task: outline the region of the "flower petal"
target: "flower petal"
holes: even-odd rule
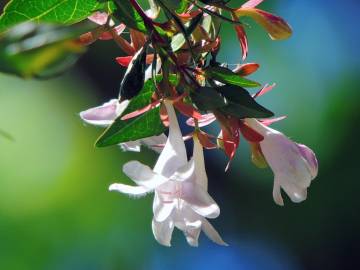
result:
[[[174,181],[181,182],[188,181],[192,181],[195,177],[195,163],[193,159],[185,165],[180,168],[172,175],[170,179]]]
[[[136,152],[140,152],[141,148],[141,145],[139,140],[135,141],[130,141],[125,143],[121,143],[119,144],[122,150],[125,151]]]
[[[136,197],[141,197],[145,195],[149,192],[151,192],[151,190],[146,188],[142,186],[133,186],[117,183],[110,185],[109,190],[110,191],[117,191],[125,194],[132,195]]]
[[[156,152],[161,153],[167,140],[167,136],[164,134],[160,134],[162,135],[154,136],[150,137],[139,140],[145,145]]]
[[[220,235],[216,230],[211,224],[208,220],[204,219],[202,221],[202,229],[208,238],[212,240],[214,242],[220,245],[224,246],[228,246],[229,245],[225,242],[223,240]]]
[[[196,179],[195,181],[197,185],[198,185],[205,190],[209,189],[208,188],[208,180],[205,167],[205,162],[204,157],[203,148],[199,140],[195,135],[193,140],[194,142],[193,154],[193,158],[195,162],[195,169]]]
[[[202,188],[198,185],[190,182],[190,183],[185,182],[182,186],[182,194],[181,198],[186,201],[195,212],[204,217],[211,218],[215,218],[219,216],[220,212],[220,208],[207,192]]]
[[[306,161],[308,165],[309,169],[313,179],[317,176],[318,172],[318,162],[315,154],[310,148],[305,145],[301,144],[297,144],[297,146],[301,154]]]
[[[166,100],[164,103],[166,107],[168,113],[170,125],[169,130],[169,134],[168,139],[163,150],[158,159],[153,171],[166,177],[169,177],[174,174],[176,170],[183,166],[187,164],[187,155],[184,142],[182,136],[181,132],[175,112],[175,111],[171,102]]]
[[[162,245],[170,247],[171,246],[171,242],[172,234],[174,228],[174,224],[172,220],[170,219],[168,219],[162,222],[158,222],[153,219],[152,224],[152,229],[155,239]]]
[[[150,167],[143,164],[137,161],[130,161],[123,166],[123,172],[137,184],[141,186],[145,187],[149,189],[154,189],[159,186],[167,182],[169,179],[161,175],[154,173]]]
[[[80,113],[80,116],[86,123],[98,126],[103,126],[105,127],[112,124],[115,119],[125,110],[128,104],[128,101],[124,101],[120,103],[117,99],[113,99],[108,102],[104,103],[103,105],[92,108],[91,108]]]
[[[281,205],[279,206],[284,206],[284,203],[282,198],[280,186],[278,182],[276,181],[274,181],[273,190],[273,198],[276,204]]]
[[[175,207],[175,201],[166,202],[162,202],[160,198],[160,203],[155,207],[154,208],[154,220],[156,220],[158,222],[162,222],[166,220],[171,214],[173,211]]]
[[[194,222],[185,222],[185,230],[183,230],[184,235],[189,245],[193,247],[197,247],[198,245],[198,240],[201,230],[202,221],[198,220]]]

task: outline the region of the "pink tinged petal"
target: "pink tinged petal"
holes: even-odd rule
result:
[[[148,147],[158,153],[162,153],[161,152],[165,145],[167,140],[167,136],[164,134],[160,134],[162,135],[154,136],[146,138],[140,140],[142,144],[146,145]]]
[[[292,33],[292,29],[285,21],[285,20],[280,17],[256,8],[247,8],[241,7],[235,11],[235,14],[240,17],[243,16],[248,16],[255,20],[259,24],[266,29],[270,37],[274,40],[286,39],[290,37]]]
[[[118,36],[122,34],[126,27],[126,25],[125,24],[121,24],[119,25],[114,27],[113,30],[114,34],[112,33],[108,31],[101,34],[99,38],[99,40],[111,40],[115,37],[114,36],[115,33]]]
[[[250,0],[248,1],[241,6],[243,8],[253,8],[257,6],[265,0]]]
[[[208,125],[214,122],[216,119],[215,115],[211,113],[209,113],[207,114],[201,115],[201,117],[202,118],[198,119],[198,125],[199,127],[203,127]],[[185,122],[190,126],[195,127],[195,123],[194,118],[190,118]]]
[[[204,157],[203,148],[196,136],[194,138],[193,159],[195,162],[195,171],[196,179],[195,181],[200,187],[206,191],[208,188],[208,180],[205,167],[205,162]]]
[[[236,73],[241,76],[246,76],[250,75],[255,72],[259,69],[260,65],[256,63],[248,63],[240,65],[233,70],[234,73]]]
[[[283,197],[282,199],[281,191],[279,183],[276,182],[278,181],[274,181],[273,190],[273,198],[276,204],[281,205],[279,206],[284,206]]]
[[[86,123],[98,126],[107,126],[112,124],[119,114],[118,113],[119,102],[117,99],[113,99],[108,102],[107,102],[102,105],[97,107],[91,108],[80,113],[80,116]]]
[[[274,123],[285,119],[288,117],[286,116],[283,116],[275,118],[263,119],[257,119],[264,125],[269,126]]]
[[[148,193],[152,191],[153,190],[149,190],[149,189],[142,186],[133,186],[117,183],[110,185],[109,190],[110,191],[116,191],[132,196],[136,197],[140,197],[144,196]]]
[[[269,85],[267,84],[260,90],[255,94],[254,93],[253,98],[256,98],[265,94],[273,89],[276,85],[274,82],[272,85]]]
[[[193,210],[198,214],[204,217],[211,218],[215,218],[219,216],[220,212],[220,208],[216,203],[204,189],[198,185],[190,182],[185,182],[182,186],[182,191],[181,198],[188,203]]]
[[[170,101],[165,100],[164,102],[169,118],[169,134],[168,139],[163,150],[158,159],[153,171],[166,177],[170,177],[172,175],[181,167],[187,164],[187,155],[184,142],[182,136],[174,108]]]
[[[172,234],[174,228],[174,224],[172,220],[170,219],[168,219],[162,222],[158,222],[154,220],[152,222],[152,229],[155,239],[162,245],[170,247],[171,246],[171,242]]]
[[[301,154],[306,161],[308,165],[309,169],[313,179],[317,176],[318,172],[318,162],[315,154],[310,148],[305,145],[301,144],[297,144],[297,146]]]
[[[140,141],[128,141],[130,142],[122,143],[119,144],[122,150],[125,151],[136,152],[140,152],[141,148],[141,146]]]
[[[224,246],[228,246],[229,245],[225,242],[223,240],[220,235],[216,230],[211,224],[208,220],[204,219],[202,221],[202,229],[208,238],[214,242],[220,245]]]
[[[101,25],[105,25],[108,19],[108,14],[105,12],[96,12],[94,13],[90,16],[87,18],[91,21],[97,24]]]
[[[154,189],[159,186],[167,182],[169,179],[161,175],[154,173],[150,167],[143,164],[137,161],[130,161],[123,166],[123,172],[137,184],[137,185],[145,187],[148,189]]]

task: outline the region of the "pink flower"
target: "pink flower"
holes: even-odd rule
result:
[[[293,142],[282,133],[268,127],[254,119],[246,119],[245,122],[252,128],[265,137],[260,143],[261,151],[274,174],[273,199],[279,205],[284,205],[281,193],[281,188],[285,191],[292,201],[298,203],[304,201],[307,197],[307,189],[310,185],[312,180],[317,176],[318,170],[318,163],[315,154],[311,149],[304,145]]]

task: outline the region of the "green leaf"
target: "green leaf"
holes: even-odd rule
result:
[[[0,39],[0,71],[28,78],[31,77],[50,77],[60,74],[73,65],[86,48],[74,40],[80,35],[94,28],[94,24],[88,22],[66,27],[50,25],[38,25],[34,23],[27,23],[16,26],[5,33]]]
[[[220,108],[220,111],[242,119],[245,118],[264,118],[271,117],[274,115],[273,113],[256,102],[252,96],[244,89],[242,87],[227,85],[219,87],[215,89],[222,94],[226,98],[227,102],[227,106]]]
[[[155,90],[155,83],[151,80],[145,81],[145,83],[143,88],[139,94],[131,100],[127,108],[103,134],[99,138],[96,143],[96,146],[101,147],[113,145],[120,143],[136,140],[164,133],[165,129],[160,118],[159,107],[152,109],[141,115],[124,121],[120,119],[125,115],[145,107],[146,106],[151,103],[151,98]],[[156,80],[159,81],[163,77],[157,76]]]
[[[204,75],[206,78],[215,80],[225,84],[229,84],[238,86],[243,87],[257,87],[261,85],[258,83],[242,77],[228,69],[224,67],[218,66],[212,66],[214,67],[209,67],[204,71]]]
[[[115,18],[116,18],[125,24],[129,27],[145,33],[147,33],[147,30],[143,19],[139,13],[136,10],[130,3],[128,0],[124,1],[125,0],[115,0],[116,9],[113,14]]]
[[[190,96],[193,102],[194,102],[198,109],[204,111],[213,110],[226,106],[226,99],[218,92],[213,88],[209,87],[200,87],[190,94]]]
[[[14,137],[9,133],[1,129],[0,130],[0,137],[4,138],[10,141],[15,141]]]
[[[82,21],[96,11],[104,8],[107,3],[105,0],[38,0],[34,1],[22,0],[11,0],[6,6],[3,13],[0,18],[0,33],[5,31],[9,28],[23,22],[31,21],[39,23],[54,23],[70,25]]]

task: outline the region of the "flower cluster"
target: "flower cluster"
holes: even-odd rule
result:
[[[169,1],[149,0],[151,9],[145,10],[134,0],[117,2],[115,11],[107,13],[96,13],[88,19],[99,24],[99,28],[82,36],[79,41],[89,44],[97,40],[114,40],[126,55],[115,59],[126,71],[120,85],[119,98],[80,113],[81,119],[90,124],[107,128],[97,141],[96,146],[119,145],[125,151],[140,151],[142,144],[159,153],[158,159],[153,169],[137,161],[130,161],[123,166],[123,172],[137,185],[112,184],[109,189],[135,197],[140,197],[154,192],[152,229],[156,240],[162,245],[170,246],[173,229],[177,228],[182,231],[190,245],[197,246],[199,234],[202,230],[211,240],[220,245],[227,245],[208,220],[219,216],[220,208],[208,193],[208,180],[205,168],[203,149],[222,149],[228,158],[228,169],[239,145],[241,135],[250,144],[252,162],[260,168],[270,167],[274,174],[273,197],[276,204],[284,205],[281,188],[293,202],[301,202],[307,198],[307,190],[318,171],[317,159],[312,150],[306,146],[292,141],[280,132],[268,127],[274,122],[285,117],[271,118],[274,114],[255,100],[272,89],[275,85],[265,85],[252,95],[245,88],[259,87],[260,84],[246,78],[260,67],[255,63],[241,63],[233,70],[225,63],[219,63],[216,57],[221,47],[220,30],[222,23],[232,23],[242,49],[242,60],[246,59],[249,49],[244,25],[241,21],[243,17],[250,17],[266,29],[272,39],[283,39],[291,36],[291,28],[284,20],[277,16],[256,8],[262,1],[250,0],[238,8],[230,8],[225,1],[180,1],[182,5],[171,5]],[[186,135],[182,134],[177,118],[176,111],[187,118],[186,124],[194,128],[193,133]],[[220,124],[220,130],[217,136],[206,132],[202,128],[216,121]],[[193,139],[192,156],[189,161],[184,140]],[[161,21],[158,17],[162,11],[167,21]],[[130,42],[126,35],[125,29],[129,29]],[[164,134],[168,128],[168,137]]]

